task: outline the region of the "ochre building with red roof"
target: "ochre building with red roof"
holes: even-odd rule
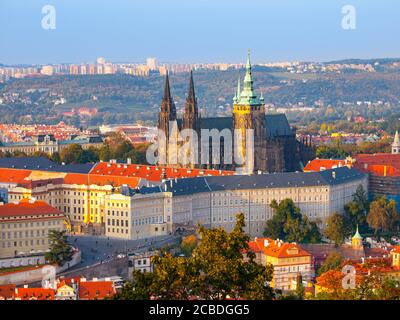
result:
[[[346,165],[354,168],[364,173],[369,174],[368,190],[372,196],[385,196],[390,199],[394,199],[400,209],[400,153],[391,154],[387,153],[377,153],[375,154],[360,154],[356,155],[352,158],[348,158],[344,160],[326,159],[315,159],[309,162],[304,169],[304,171],[315,172],[327,170],[332,168]]]
[[[38,201],[26,199],[22,199],[19,203],[10,203],[0,205],[0,258],[8,258],[17,257],[24,254],[31,253],[43,253],[49,249],[49,242],[48,235],[51,230],[65,230],[65,215],[57,209],[43,201]]]
[[[35,199],[44,201],[64,213],[68,219],[68,228],[77,233],[81,233],[89,222],[99,233],[104,233],[105,218],[107,209],[106,198],[114,194],[119,194],[119,189],[126,186],[134,190],[143,185],[158,185],[162,181],[170,179],[189,178],[196,177],[233,175],[235,172],[217,170],[176,168],[146,165],[110,162],[102,162],[90,165],[84,173],[71,171],[69,166],[60,166],[45,159],[29,159],[25,161],[8,159],[5,164],[8,168],[1,168],[0,162],[0,185],[7,190],[8,202],[18,202],[22,199]],[[143,237],[155,231],[154,235],[169,232],[164,226],[153,226],[155,217],[145,217],[146,231],[134,235]],[[125,229],[117,228],[112,226],[106,229],[126,237],[130,236]],[[111,215],[114,210],[110,210]]]
[[[256,254],[256,261],[263,265],[270,264],[274,267],[273,279],[271,284],[275,289],[286,290],[295,290],[296,288],[298,275],[301,275],[302,281],[306,283],[312,280],[314,276],[314,272],[313,259],[311,254],[305,250],[299,245],[295,243],[287,243],[280,240],[275,240],[268,238],[255,238],[254,240],[249,242],[249,249]]]

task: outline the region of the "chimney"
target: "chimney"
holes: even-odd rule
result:
[[[127,163],[129,166],[132,162],[131,158],[129,156],[127,159]]]
[[[268,239],[264,239],[264,247],[268,247],[269,245],[269,243]]]

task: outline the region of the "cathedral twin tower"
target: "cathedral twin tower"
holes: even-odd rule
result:
[[[291,128],[284,114],[266,114],[264,99],[262,94],[258,97],[253,88],[252,70],[249,53],[246,65],[246,69],[242,91],[239,78],[236,94],[233,99],[233,117],[213,117],[201,118],[199,114],[192,72],[190,74],[189,90],[186,98],[184,114],[181,119],[177,118],[176,108],[171,95],[169,77],[167,72],[158,121],[158,129],[163,132],[167,140],[164,150],[159,150],[166,155],[165,161],[159,161],[159,165],[177,165],[170,161],[169,155],[177,152],[168,140],[173,130],[180,131],[184,129],[190,129],[197,134],[199,143],[193,147],[200,152],[197,161],[189,163],[186,167],[194,167],[224,169],[231,169],[246,168],[243,172],[250,173],[257,171],[270,172],[295,171],[300,170],[304,161],[304,151],[306,146],[296,140],[295,130]],[[234,141],[233,145],[234,153],[246,160],[239,165],[226,160],[225,144],[228,138]],[[210,142],[205,152],[200,148],[201,134],[205,130],[211,130],[221,134],[216,141],[206,138]],[[229,131],[224,129],[229,129],[230,134],[235,133],[235,137],[228,137],[221,133]],[[202,163],[201,159],[211,159],[206,163]],[[236,143],[236,137],[240,138],[240,144]],[[218,144],[216,153],[213,148]],[[204,158],[204,153],[208,153]]]
[[[170,131],[170,122],[175,122],[180,119],[177,119],[177,114],[175,105],[171,95],[169,80],[169,76],[167,72],[164,88],[164,93],[162,99],[158,122],[158,128],[164,132],[168,138]],[[189,92],[186,99],[185,110],[183,117],[183,129],[192,129],[198,132],[199,128],[198,124],[199,122],[199,114],[198,110],[197,101],[195,94],[193,78],[193,74],[191,71],[190,76]]]

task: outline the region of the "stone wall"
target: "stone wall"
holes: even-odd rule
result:
[[[36,282],[41,282],[43,278],[49,275],[49,264],[44,266],[36,267],[29,268],[31,269],[25,271],[15,272],[0,275],[0,285],[12,284],[21,285],[28,284]],[[60,273],[80,263],[81,259],[81,251],[77,251],[73,256],[72,260],[60,267],[56,267],[56,274]]]

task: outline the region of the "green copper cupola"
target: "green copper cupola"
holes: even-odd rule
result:
[[[253,84],[252,74],[252,70],[250,56],[250,50],[248,50],[248,54],[246,66],[246,71],[243,84],[243,91],[240,90],[240,79],[238,82],[238,87],[233,100],[235,104],[242,105],[259,105],[264,104],[263,97],[258,98],[258,97],[254,91]]]

